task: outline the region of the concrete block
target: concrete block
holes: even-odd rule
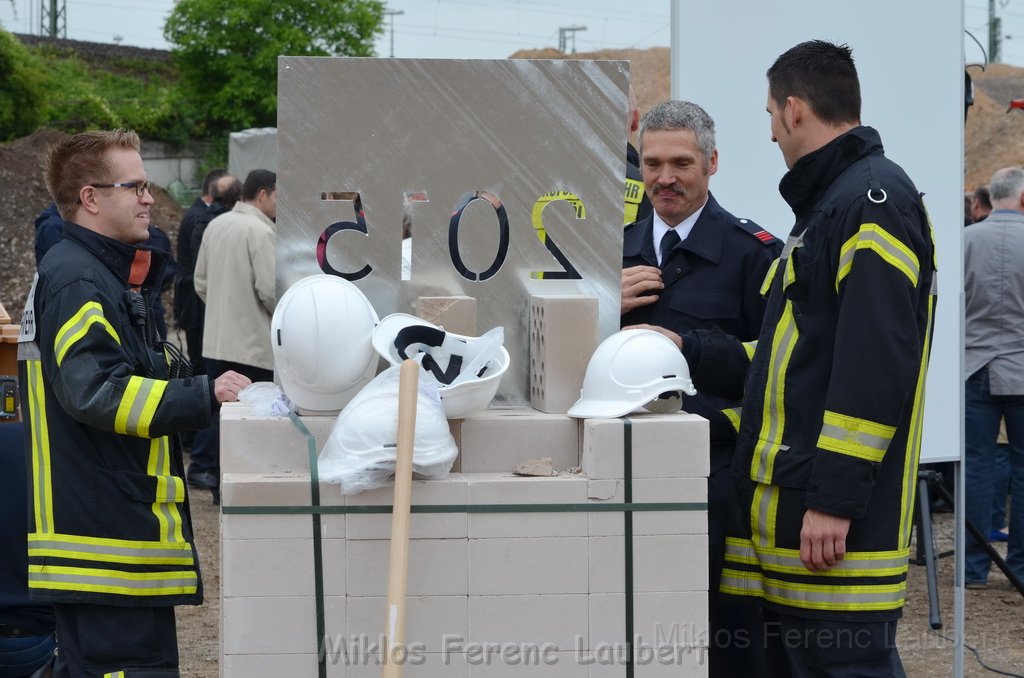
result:
[[[467,638],[469,633],[469,619],[468,596],[409,596],[406,600],[406,615],[405,642],[410,648],[414,644],[424,652],[437,653],[444,651],[444,637]],[[348,597],[346,607],[348,636],[366,636],[375,640],[384,630],[387,617],[386,597]]]
[[[314,592],[314,572],[312,539],[293,539],[287,540],[285,549],[280,539],[225,540],[221,550],[221,576],[222,596],[230,598],[272,596],[312,596]]]
[[[468,587],[468,548],[466,539],[416,539],[409,542],[409,570],[407,594],[423,596],[466,595]],[[354,540],[347,543],[346,553],[347,593],[351,596],[385,596],[386,592],[390,553],[390,540]]]
[[[476,413],[463,420],[461,428],[461,468],[463,473],[511,472],[518,465],[528,460],[550,457],[555,469],[562,471],[579,465],[577,422],[563,415],[541,413],[528,408],[512,408],[488,410]]]
[[[632,475],[634,479],[707,477],[709,473],[709,438],[707,421],[699,416],[686,413],[667,414],[638,414],[630,416],[632,435]],[[585,474],[592,479],[624,478],[624,432],[622,419],[586,419],[582,425],[581,465]]]
[[[312,596],[291,597],[261,597],[223,598],[221,612],[223,652],[227,655],[236,654],[295,654],[316,653],[317,645],[314,600]],[[288,619],[287,625],[281,622]]]
[[[589,560],[588,569],[589,593],[594,594],[623,593],[625,589],[625,546],[623,537],[590,537],[589,542]]]
[[[662,479],[637,479],[633,481],[633,501],[639,503],[707,503],[707,482],[705,478],[664,478]],[[633,535],[707,534],[707,509],[681,511],[633,512]]]
[[[530,646],[505,645],[487,649],[492,649],[485,661],[483,654],[466,653],[470,666],[470,678],[521,678],[525,677],[548,678],[588,678],[589,670],[587,665],[579,661],[575,651],[565,652],[546,651]]]
[[[479,643],[507,643],[545,645],[557,651],[568,651],[580,646],[587,647],[589,640],[589,607],[587,595],[549,595],[470,596],[469,601],[469,641]]]
[[[466,477],[455,472],[444,479],[422,481],[414,480],[412,488],[412,505],[463,505],[467,503],[467,488]],[[415,513],[411,516],[410,537],[414,539],[446,539],[467,538],[467,514],[463,512],[451,513]],[[390,539],[392,518],[390,514],[363,514],[353,513],[346,516],[347,529],[346,536],[349,540],[363,539]],[[362,492],[347,498],[347,506],[391,506],[394,498],[394,485],[390,484],[385,487]]]
[[[533,295],[530,299],[530,403],[532,408],[549,413],[565,413],[579,397],[588,362],[598,344],[598,303],[595,297],[572,295]]]
[[[220,440],[221,457],[220,462],[222,473],[262,473],[309,472],[308,446],[305,437],[294,425],[288,417],[256,416],[250,414],[249,407],[240,403],[226,403],[221,407]],[[301,416],[302,422],[317,441],[316,447],[318,454],[327,440],[337,416]]]
[[[310,506],[312,497],[309,473],[304,472],[284,472],[280,473],[226,473],[222,475],[221,488],[223,506]],[[339,486],[321,482],[318,487],[321,506],[343,506],[346,502],[345,496],[341,494]]]
[[[424,653],[411,648],[408,661],[402,666],[403,671],[402,675],[414,678],[469,678],[469,668],[465,654],[453,653]],[[373,657],[371,661],[367,661],[348,666],[348,678],[380,678],[382,669],[379,657]]]
[[[709,643],[708,618],[708,597],[706,591],[637,593],[633,598],[634,632],[643,642],[649,645],[698,648],[707,647]]]
[[[439,297],[419,297],[413,302],[414,312],[417,317],[442,327],[447,331],[466,336],[476,337],[480,334],[477,321],[477,302],[475,298],[462,295],[454,295]]]
[[[308,538],[312,533],[312,526],[311,517],[307,515],[236,515],[220,514],[220,540],[255,539],[263,538],[283,540],[287,539]]]
[[[639,592],[673,592],[706,591],[708,587],[708,570],[707,557],[708,541],[706,535],[656,535],[656,536],[634,536],[634,591]]]
[[[482,473],[468,475],[469,504],[552,504],[585,503],[588,481],[584,477],[574,474],[563,474],[557,477],[520,477],[509,474]],[[526,513],[473,513],[468,516],[470,538],[587,536],[588,528],[587,513],[575,512]]]
[[[311,652],[306,654],[269,654],[225,655],[222,660],[221,669],[221,678],[251,678],[255,676],[317,676],[317,669],[318,659],[316,654]]]
[[[625,626],[626,612],[625,593],[596,593],[592,592],[588,597],[589,610],[588,614],[589,632],[589,642],[584,649],[589,650],[601,650],[605,652],[610,652],[609,647],[615,645],[623,645],[626,641],[626,630]]]
[[[323,561],[322,569],[324,596],[337,596],[344,595],[346,591],[347,575],[347,549],[350,542],[343,538],[322,539],[321,545]],[[313,566],[312,559],[308,563]]]
[[[552,594],[587,593],[588,538],[583,537],[562,537],[558,538],[501,538],[469,540],[469,595]]]

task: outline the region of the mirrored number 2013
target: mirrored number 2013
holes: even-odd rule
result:
[[[466,280],[483,282],[495,276],[507,258],[510,238],[510,226],[505,207],[497,196],[487,191],[476,191],[463,198],[449,220],[448,236],[449,254],[452,266]],[[499,234],[497,251],[490,265],[482,271],[473,271],[463,260],[459,239],[460,226],[465,209],[478,199],[492,205],[498,222]],[[368,263],[356,271],[343,271],[336,268],[328,261],[327,250],[329,241],[338,234],[345,231],[355,231],[369,238],[369,230],[363,210],[361,196],[357,191],[321,192],[321,201],[347,201],[353,204],[355,221],[342,221],[333,223],[326,227],[317,240],[316,255],[318,265],[324,273],[339,276],[350,281],[355,281],[366,277],[374,270]],[[585,219],[585,209],[581,200],[574,194],[562,191],[553,191],[540,197],[532,210],[531,220],[535,234],[554,259],[562,266],[561,270],[531,272],[530,277],[534,279],[581,279],[579,272],[557,245],[543,226],[542,213],[545,207],[553,202],[564,201],[571,205],[577,219]],[[414,203],[429,201],[425,191],[404,193],[405,206],[409,207]]]

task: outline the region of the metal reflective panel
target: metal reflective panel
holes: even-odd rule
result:
[[[529,404],[529,296],[533,294],[583,294],[598,298],[602,339],[618,329],[622,241],[628,61],[424,60],[281,57],[279,61],[277,284],[279,298],[292,282],[324,271],[350,279],[364,291],[381,317],[394,312],[414,313],[412,304],[420,296],[468,295],[476,298],[479,333],[502,324],[512,365],[504,377],[495,405]]]

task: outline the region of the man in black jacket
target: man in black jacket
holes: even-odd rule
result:
[[[719,328],[750,340],[757,337],[765,307],[760,288],[770,266],[780,252],[782,244],[752,221],[736,217],[721,207],[708,190],[710,177],[717,171],[718,158],[712,118],[695,103],[669,100],[652,108],[643,118],[639,130],[641,165],[646,193],[653,204],[654,214],[626,228],[624,238],[621,309],[623,326],[649,324],[680,334],[693,330]],[[710,676],[755,676],[760,674],[760,644],[754,635],[760,627],[758,614],[738,606],[728,606],[719,600],[717,592],[723,561],[726,519],[730,494],[730,467],[735,441],[738,403],[702,394],[684,397],[683,409],[703,416],[711,422],[711,472],[709,483]]]
[[[207,426],[220,403],[234,399],[250,380],[232,371],[212,382],[204,376],[171,379],[164,354],[158,350],[150,309],[157,296],[168,253],[147,247],[152,199],[135,132],[117,130],[72,135],[54,146],[47,157],[46,183],[65,221],[62,240],[43,257],[23,314],[19,347],[22,411],[27,414],[31,474],[28,546],[28,587],[33,600],[53,603],[60,649],[54,676],[155,675],[177,677],[178,658],[173,605],[201,603],[202,589],[186,498],[180,451],[169,440],[175,432]]]

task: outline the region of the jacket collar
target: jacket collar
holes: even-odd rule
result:
[[[717,264],[721,259],[725,236],[724,222],[719,218],[723,210],[709,191],[707,202],[699,218],[680,247],[709,261]],[[649,265],[658,267],[657,258],[653,244],[653,213],[638,223],[636,228],[628,230],[624,236],[623,249],[623,257],[639,257]]]
[[[796,215],[800,215],[813,206],[822,192],[841,174],[849,167],[864,156],[877,152],[882,152],[883,148],[878,132],[869,126],[858,126],[839,136],[820,148],[800,158],[781,180],[779,188],[781,195],[791,207]]]
[[[151,251],[149,268],[141,287],[159,289],[169,254],[148,245],[149,241],[142,245],[130,245],[102,235],[72,222],[65,222],[63,230],[64,238],[74,242],[92,254],[120,280],[127,285],[131,274],[132,265],[139,251]]]
[[[231,210],[245,215],[257,217],[264,223],[272,229],[275,229],[275,223],[260,210],[256,207],[243,201],[239,200]]]

